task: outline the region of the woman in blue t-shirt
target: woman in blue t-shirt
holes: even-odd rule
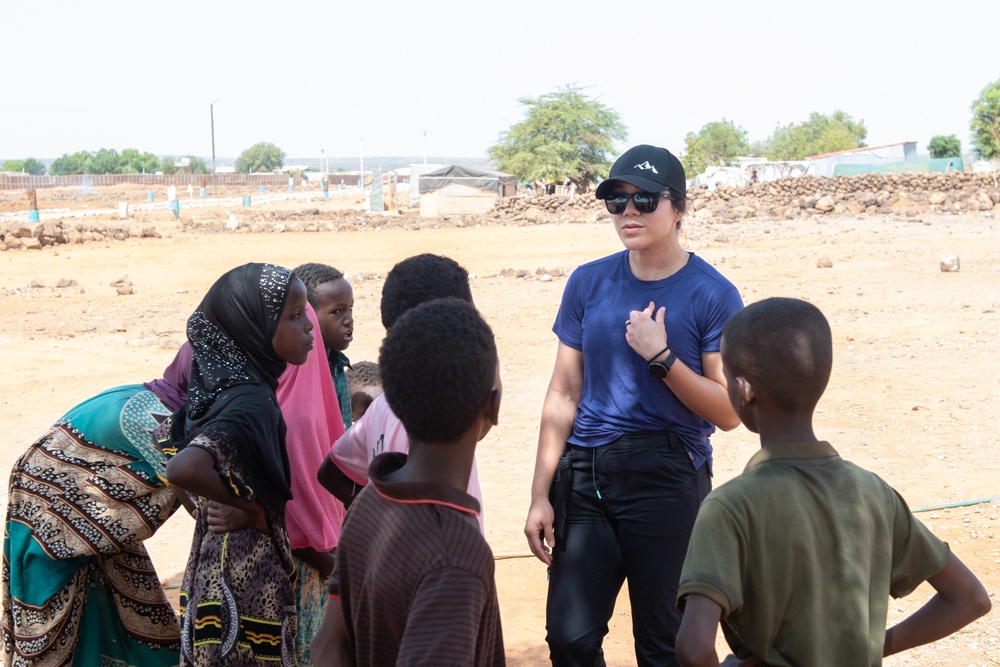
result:
[[[531,502],[525,529],[531,551],[550,568],[546,634],[553,665],[604,665],[602,644],[621,584],[628,579],[637,665],[677,665],[673,645],[680,619],[675,603],[680,572],[698,506],[711,487],[711,434],[717,426],[728,431],[740,424],[728,400],[719,347],[722,329],[730,316],[743,306],[738,290],[712,266],[681,247],[678,232],[686,207],[686,180],[681,162],[666,149],[641,144],[622,154],[595,193],[605,201],[625,250],[577,268],[569,278],[553,329],[559,340],[555,364],[543,407]]]

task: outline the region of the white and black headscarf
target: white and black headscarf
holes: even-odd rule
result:
[[[285,425],[273,391],[287,363],[276,355],[272,343],[294,274],[289,269],[269,264],[251,263],[232,269],[215,282],[188,321],[187,332],[194,353],[188,390],[188,401],[175,416],[170,439],[176,443],[186,442],[197,433],[220,430],[243,441],[239,446],[251,449],[260,471],[286,499],[291,497],[289,469],[284,441]]]

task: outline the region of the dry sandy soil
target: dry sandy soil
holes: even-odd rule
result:
[[[533,276],[539,267],[568,269],[621,248],[611,226],[582,224],[318,233],[253,234],[190,232],[163,217],[156,223],[164,237],[0,253],[0,345],[3,351],[3,438],[0,465],[7,470],[23,449],[73,404],[110,386],[157,378],[183,337],[185,321],[215,278],[231,267],[252,260],[293,266],[306,261],[329,262],[352,276],[355,292],[356,339],[348,353],[353,360],[375,359],[383,333],[377,310],[382,278],[397,260],[425,250],[452,256],[470,270],[477,305],[494,328],[499,347],[505,391],[500,424],[481,445],[479,453],[488,540],[498,557],[496,573],[510,665],[544,664],[545,567],[527,554],[523,530],[541,404],[557,344],[550,329],[566,278],[541,281]],[[885,477],[917,508],[1000,496],[1000,453],[996,447],[1000,404],[1000,220],[988,215],[909,218],[804,218],[792,221],[750,220],[730,225],[686,221],[684,244],[714,264],[740,288],[746,303],[774,295],[801,297],[816,303],[832,322],[835,344],[834,376],[817,414],[816,430],[847,457]],[[982,503],[919,514],[982,579],[993,597],[1000,589],[1000,504]],[[1000,665],[997,611],[957,635],[886,661],[887,665]],[[180,512],[148,544],[163,580],[176,585],[185,562],[192,522]],[[714,436],[716,485],[738,474],[758,446],[753,435],[742,428]],[[623,592],[605,645],[609,665],[633,665],[628,602]],[[891,622],[916,609],[933,591],[925,585],[908,598],[890,604]],[[961,257],[959,273],[941,273],[938,260],[946,253]],[[110,283],[127,273],[136,293],[120,297]],[[505,268],[528,270],[530,277],[506,278],[498,275]],[[225,220],[230,210],[197,212],[198,217]],[[97,194],[88,206],[99,208],[116,197]],[[61,278],[76,280],[77,287],[54,288]],[[88,198],[76,196],[68,206],[82,206]],[[821,257],[832,261],[831,268],[817,268]]]

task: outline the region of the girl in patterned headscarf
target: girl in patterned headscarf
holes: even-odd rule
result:
[[[182,612],[181,665],[295,665],[296,614],[293,582],[294,571],[285,524],[285,503],[291,498],[289,465],[285,445],[285,426],[275,396],[276,382],[288,363],[303,364],[313,346],[312,324],[306,314],[305,285],[288,269],[267,264],[248,264],[229,271],[214,284],[188,322],[188,338],[194,350],[188,401],[159,433],[169,460],[166,470],[167,481],[191,495],[197,507],[194,539],[182,586]],[[253,517],[252,526],[230,532],[213,532],[213,513],[207,509],[210,500],[235,508]]]

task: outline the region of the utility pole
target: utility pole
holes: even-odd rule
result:
[[[210,104],[211,135],[212,153],[212,173],[216,173],[216,155],[215,151],[214,128],[214,104],[218,102],[219,97]]]
[[[425,128],[423,131],[422,129],[423,141],[423,162],[426,167],[427,164],[427,136],[428,132]]]

